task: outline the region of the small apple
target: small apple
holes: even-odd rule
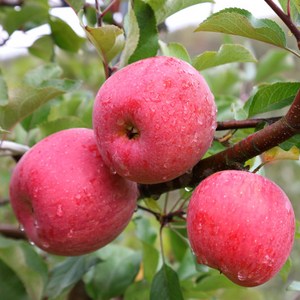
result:
[[[111,169],[122,176],[139,183],[149,184],[163,182],[173,179],[190,170],[201,158],[211,145],[216,127],[216,108],[213,96],[206,82],[199,72],[186,62],[172,57],[159,56],[138,61],[120,70],[113,75],[102,85],[95,99],[93,114],[93,125],[98,146],[104,161]]]
[[[40,248],[50,253],[69,256],[80,255],[93,251],[107,244],[117,237],[129,222],[136,206],[137,194],[137,185],[117,175],[112,174],[103,162],[96,145],[93,130],[80,128],[75,128],[61,131],[43,139],[28,151],[18,163],[11,178],[10,189],[11,203],[18,220],[23,227],[29,239]]]
[[[259,175],[244,171],[229,170],[216,173],[210,176],[200,183],[193,193],[188,208],[187,223],[188,237],[198,263],[207,265],[218,270],[226,275],[230,280],[239,285],[248,287],[260,285],[272,278],[281,268],[286,261],[292,249],[295,227],[295,219],[292,206],[286,194],[273,182]]]

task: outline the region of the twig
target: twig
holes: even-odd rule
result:
[[[12,225],[6,224],[0,224],[0,234],[1,234],[7,237],[17,239],[27,239],[26,234],[18,228]]]

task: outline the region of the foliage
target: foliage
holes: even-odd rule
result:
[[[123,1],[119,8],[124,17],[121,23],[116,17],[116,13],[109,9],[109,1],[104,1],[98,12],[91,2],[70,0],[66,1],[77,15],[85,35],[76,32],[68,22],[54,15],[47,0],[26,0],[18,7],[0,5],[0,22],[9,39],[18,31],[28,32],[45,24],[49,25],[49,32],[42,34],[28,47],[26,56],[1,61],[0,80],[0,133],[3,139],[31,146],[47,135],[66,128],[79,127],[91,127],[93,99],[98,88],[111,73],[135,61],[160,54],[178,57],[190,63],[204,75],[215,97],[218,108],[218,121],[245,120],[255,117],[268,118],[284,114],[294,99],[300,87],[298,76],[300,52],[291,46],[289,29],[275,18],[269,19],[257,19],[248,11],[230,7],[211,15],[189,33],[190,39],[205,32],[221,33],[224,40],[219,49],[205,51],[192,56],[186,46],[178,41],[170,41],[160,29],[166,18],[187,7],[204,3],[213,5],[213,1],[193,0],[149,0]],[[124,300],[147,299],[270,299],[270,291],[275,290],[271,299],[290,299],[290,292],[300,290],[299,277],[289,281],[290,272],[300,275],[290,261],[283,269],[281,275],[289,284],[284,283],[279,275],[263,288],[248,289],[237,287],[221,274],[214,270],[197,264],[188,246],[184,218],[178,212],[185,209],[192,191],[189,187],[182,188],[158,197],[144,199],[139,202],[139,208],[125,232],[109,246],[82,257],[64,258],[47,254],[26,242],[15,240],[10,237],[0,237],[0,277],[6,279],[0,281],[0,293],[6,295],[6,299],[67,299],[79,282],[84,282],[85,292],[91,299],[104,300],[121,296]],[[0,169],[0,205],[1,223],[17,225],[7,202],[9,177],[15,163],[11,153],[0,149]],[[299,158],[300,136],[296,135],[265,153],[268,162],[272,161]],[[247,137],[264,126],[260,123],[253,127],[239,129],[236,133],[218,137],[206,155],[212,155]],[[300,6],[298,0],[284,1],[279,3],[295,25],[300,23]],[[257,165],[257,158],[253,158],[248,164],[253,166]],[[208,44],[212,38],[221,37],[211,33],[207,39]],[[173,221],[164,223],[166,215]],[[263,49],[264,54],[259,56],[259,49]],[[296,257],[295,265],[300,263]],[[0,230],[5,235],[0,223]]]

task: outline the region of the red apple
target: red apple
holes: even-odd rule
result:
[[[291,251],[294,239],[295,223],[293,208],[286,194],[272,181],[259,175],[243,171],[235,171],[231,170],[216,173],[202,181],[192,195],[188,208],[187,223],[188,236],[193,250],[197,259],[198,263],[207,265],[220,271],[236,284],[249,287],[263,284],[274,276],[281,268],[286,261]]]
[[[120,175],[134,181],[141,183],[157,183],[170,180],[190,170],[201,158],[211,145],[216,127],[216,108],[213,96],[204,78],[189,64],[181,60],[170,57],[160,56],[142,60],[127,66],[114,74],[103,84],[98,93],[95,100],[93,115],[93,125],[99,150],[106,164]]]
[[[10,193],[12,206],[20,223],[24,228],[29,239],[40,248],[50,253],[69,256],[84,254],[95,250],[107,244],[117,237],[129,222],[136,206],[137,192],[137,185],[117,175],[112,174],[103,162],[96,145],[93,130],[80,128],[61,131],[40,141],[24,155],[17,165],[12,176],[10,186]]]

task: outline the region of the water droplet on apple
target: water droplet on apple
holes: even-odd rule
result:
[[[21,224],[19,224],[19,230],[23,232],[25,231],[24,226]]]
[[[50,243],[45,242],[42,242],[42,246],[47,249],[47,247],[48,249],[50,245],[48,244]]]
[[[247,278],[247,273],[246,275],[243,271],[239,271],[237,275],[239,280],[241,281],[245,281]]]
[[[78,200],[82,199],[81,198],[81,195],[79,194],[78,194],[74,197]]]
[[[30,245],[35,246],[35,243],[33,241],[29,240]]]
[[[58,217],[62,217],[63,214],[62,205],[58,205],[57,209],[56,214]]]
[[[36,220],[35,219],[33,224],[36,229],[40,228],[39,227],[38,221]]]
[[[73,237],[73,229],[71,229],[67,235],[70,239],[71,238]]]

